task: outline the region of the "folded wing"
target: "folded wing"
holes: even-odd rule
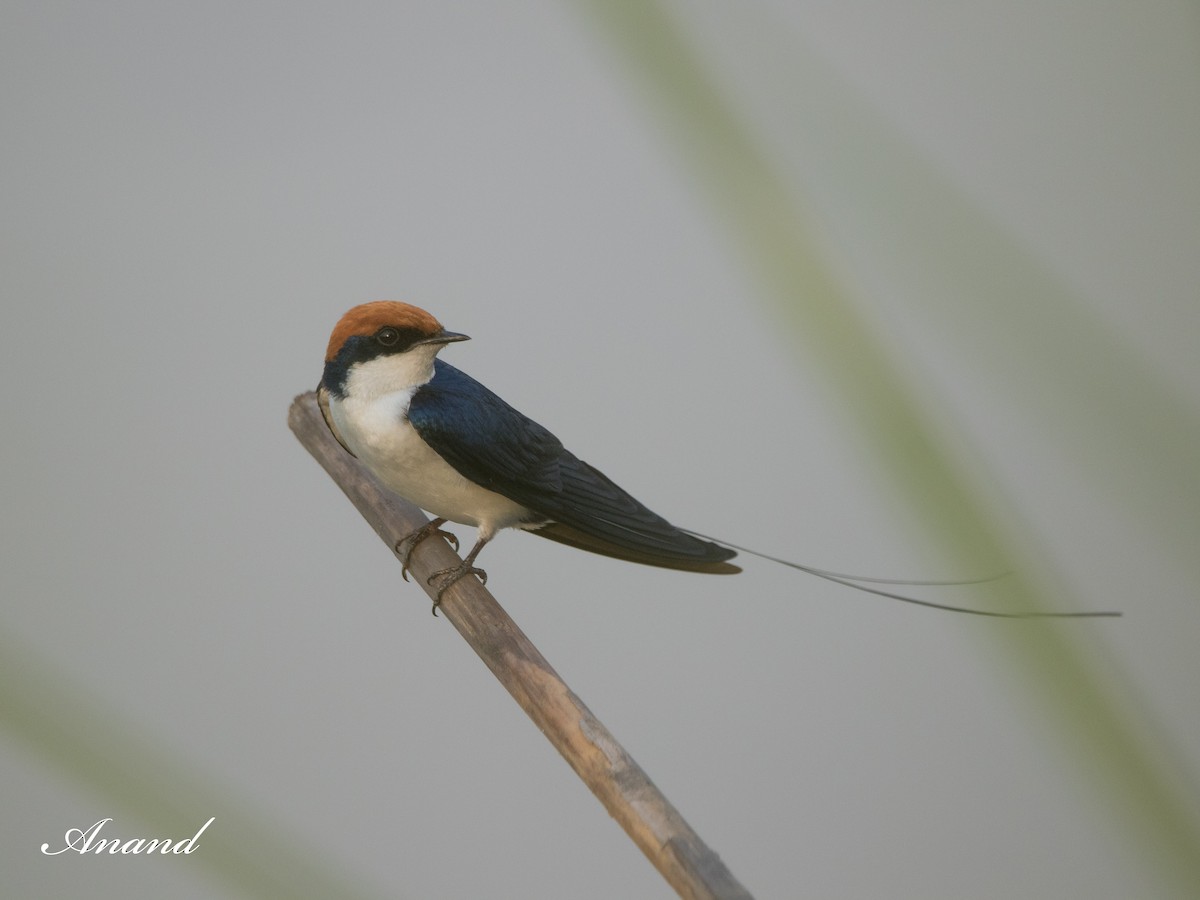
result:
[[[730,574],[741,570],[727,561],[737,554],[732,550],[686,534],[636,500],[599,471],[567,451],[553,434],[506,403],[484,386],[447,363],[437,359],[435,377],[413,395],[407,416],[421,438],[463,476],[532,510],[537,516],[527,523],[532,533],[584,550],[651,565],[702,572]]]

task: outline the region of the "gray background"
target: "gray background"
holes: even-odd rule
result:
[[[766,302],[605,37],[582,11],[556,2],[319,4],[10,3],[4,5],[0,67],[4,138],[1,348],[4,426],[2,620],[9,687],[69,726],[97,715],[130,743],[203,782],[175,819],[128,809],[117,786],[73,776],[18,728],[0,736],[0,868],[10,896],[233,897],[213,842],[186,859],[43,857],[38,846],[109,815],[111,836],[187,836],[206,819],[252,855],[281,843],[372,897],[667,897],[670,891],[428,602],[284,426],[291,396],[316,385],[329,329],[349,305],[385,297],[415,302],[474,339],[444,352],[656,509],[683,525],[824,567],[900,577],[977,575],[939,557],[876,475],[835,399]],[[506,533],[481,558],[500,602],[747,886],[760,897],[1138,897],[1166,891],[1077,757],[1029,702],[989,633],[1014,626],[887,603],[753,560],[737,579],[703,578],[618,563]],[[1198,29],[1187,4],[866,4],[777,4],[792,40],[1022,248],[1069,286],[1194,413],[1200,409]],[[825,207],[828,246],[899,358],[912,360],[952,433],[965,432],[1022,526],[1085,606],[1126,610],[1121,622],[1079,623],[1119,695],[1170,737],[1158,752],[1194,813],[1200,742],[1197,592],[1184,565],[1115,497],[1081,476],[1040,427],[993,403],[971,355],[906,304],[906,288],[865,244],[818,167],[804,172]],[[694,38],[772,134],[788,102],[753,83],[764,57],[717,3],[680,7]],[[145,770],[153,794],[170,795],[178,779]],[[73,696],[80,718],[47,705],[54,689]],[[941,590],[937,600],[983,602],[968,589]]]

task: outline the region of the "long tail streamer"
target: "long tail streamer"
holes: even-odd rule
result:
[[[870,584],[889,584],[923,586],[967,585],[983,583],[1003,578],[1005,574],[969,580],[900,580],[851,575],[804,565],[744,547],[722,539],[683,529],[697,538],[711,541],[741,552],[801,571],[826,580],[881,597],[939,610],[989,617],[1017,619],[1044,618],[1087,618],[1120,617],[1123,613],[1114,611],[1056,612],[1005,612],[975,609],[933,602],[868,586]]]

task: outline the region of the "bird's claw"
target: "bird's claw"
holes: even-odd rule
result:
[[[477,576],[482,584],[487,584],[487,574],[485,570],[465,563],[435,572],[427,578],[427,584],[433,585],[437,581],[435,598],[431,611],[433,615],[437,617],[437,610],[441,603],[442,597],[446,590],[464,577],[471,575]]]
[[[440,535],[448,541],[457,553],[459,546],[459,541],[456,535],[441,528],[446,520],[439,518],[431,521],[398,540],[394,545],[394,552],[400,556],[402,564],[402,578],[408,582],[409,560],[418,543],[433,535]]]

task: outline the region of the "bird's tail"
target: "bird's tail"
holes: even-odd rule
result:
[[[1079,618],[1120,617],[1122,613],[1113,611],[1060,612],[1005,612],[970,608],[938,603],[869,586],[873,584],[924,586],[966,585],[983,583],[1006,577],[1007,573],[983,578],[964,580],[903,580],[851,575],[801,564],[705,535],[686,529],[680,529],[693,537],[795,569],[820,578],[878,596],[903,602],[935,609],[974,615],[1001,618]]]
[[[674,536],[671,541],[649,541],[645,535],[637,534],[638,541],[619,542],[558,522],[531,529],[531,533],[583,550],[615,558],[659,567],[710,574],[737,574],[741,568],[727,561],[737,555],[735,550],[685,532]]]

